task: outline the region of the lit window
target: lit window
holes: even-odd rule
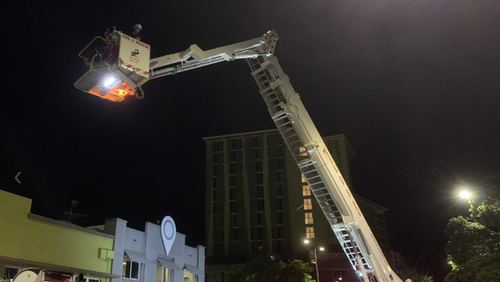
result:
[[[311,191],[308,185],[303,185],[303,196],[311,196]]]
[[[310,198],[306,198],[305,200],[304,198],[304,210],[312,210],[312,202]]]
[[[132,261],[126,254],[124,257],[123,268],[122,277],[137,280],[139,279],[139,275],[140,263],[136,261]]]
[[[305,177],[302,173],[301,177],[302,175],[302,183],[306,183],[307,182]]]
[[[173,269],[166,268],[161,265],[159,262],[157,265],[156,278],[156,282],[172,282],[173,280]]]
[[[309,239],[315,238],[314,229],[314,227],[306,227],[306,238]]]
[[[305,224],[313,224],[313,214],[310,212],[306,212],[305,215]]]
[[[190,282],[197,282],[198,280],[198,275],[196,275],[190,272],[186,269],[184,269],[184,277],[183,281]]]

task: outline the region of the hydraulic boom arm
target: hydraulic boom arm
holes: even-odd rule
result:
[[[278,39],[277,34],[273,29],[259,38],[205,51],[193,44],[185,51],[156,58],[150,60],[149,80],[186,71],[221,62],[239,59],[246,59],[271,116],[303,174],[354,270],[364,282],[401,282],[400,278],[393,272],[348,187],[302,102],[299,95],[293,88],[288,77],[283,71],[273,53]],[[107,98],[107,93],[96,93],[103,98],[114,101],[123,100],[119,91],[124,87],[139,87],[132,78],[137,72],[138,68],[131,65],[127,71],[114,70],[113,74],[119,75],[115,80],[122,79],[125,86],[117,90],[116,98]],[[111,91],[97,81],[103,77],[109,79],[106,73],[93,71],[87,74],[75,84],[80,89],[93,94],[86,85],[93,85],[101,91]],[[132,44],[143,46],[150,46],[143,43],[134,43],[132,39]],[[141,53],[136,48],[131,57]],[[126,36],[119,33],[123,40],[131,40]],[[97,82],[88,83],[92,79]]]
[[[393,272],[341,174],[298,95],[294,90],[287,75],[283,71],[279,64],[277,59],[273,54],[278,36],[274,30],[267,33],[263,37],[206,51],[201,50],[197,45],[193,45],[185,51],[150,60],[150,79],[170,75],[224,61],[231,61],[237,59],[246,59],[251,69],[251,73],[259,87],[260,93],[268,106],[268,110],[279,131],[289,148],[325,215],[332,229],[355,271],[364,282],[372,281],[385,282],[398,282],[402,280]]]
[[[231,61],[237,59],[255,58],[259,56],[272,56],[279,35],[273,30],[268,32],[261,37],[246,41],[226,46],[204,51],[195,44],[192,45],[185,51],[156,58],[150,60],[150,79],[158,78],[163,76],[170,75],[225,61]]]

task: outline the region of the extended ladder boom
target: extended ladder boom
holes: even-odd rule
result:
[[[192,45],[185,51],[156,58],[150,60],[150,79],[158,78],[163,76],[170,75],[206,66],[225,61],[231,61],[237,59],[241,59],[254,58],[260,56],[269,56],[273,54],[278,38],[276,31],[271,30],[261,37],[246,41],[226,46],[204,51],[195,44]]]
[[[388,263],[348,187],[297,93],[293,88],[288,78],[273,55],[278,36],[273,29],[261,37],[235,44],[204,51],[196,45],[192,45],[185,51],[156,58],[150,60],[149,80],[186,71],[221,62],[239,59],[246,59],[251,69],[251,73],[258,85],[260,93],[268,107],[269,112],[279,131],[285,141],[303,174],[354,270],[364,282],[400,282],[401,280],[392,270]],[[146,54],[149,59],[149,45],[136,41],[121,33],[116,32],[122,40],[119,59],[132,59],[127,63],[120,61],[119,68],[108,72],[92,69],[75,83],[76,88],[112,101],[121,101],[135,87],[139,88],[146,80],[133,79],[141,72],[148,73],[133,64],[144,61],[140,54]]]
[[[280,133],[285,141],[303,174],[354,270],[364,282],[401,282],[400,278],[393,272],[348,187],[302,102],[298,93],[294,91],[288,77],[283,71],[276,58],[273,54],[278,37],[277,33],[273,30],[268,32],[262,37],[251,40],[206,51],[201,50],[197,45],[192,45],[185,51],[157,58],[150,60],[150,79],[171,75],[220,62],[238,59],[246,59],[251,69],[251,73],[259,87],[260,94],[268,106],[268,110]]]
[[[259,87],[260,93],[267,105],[271,116],[297,163],[327,219],[332,229],[355,271],[364,282],[373,281],[383,282],[402,281],[392,270],[347,185],[304,106],[298,93],[294,91],[289,79],[280,66],[275,56],[247,59],[254,78]]]

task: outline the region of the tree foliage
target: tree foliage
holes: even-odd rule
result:
[[[445,232],[449,239],[445,250],[452,265],[452,270],[446,277],[445,282],[478,282],[483,281],[496,282],[500,282],[500,199],[498,193],[492,193],[493,197],[487,197],[482,203],[478,203],[477,200],[470,200],[470,217],[464,217],[460,216],[450,219]]]
[[[433,282],[433,276],[428,276],[425,272],[425,275],[421,270],[420,272],[417,268],[405,267],[400,267],[396,269],[395,270],[395,271],[400,278],[404,281],[408,280],[406,279],[411,279],[412,282]]]
[[[309,274],[313,270],[308,263],[298,260],[294,260],[288,263],[285,263],[277,260],[273,260],[267,256],[261,256],[256,259],[248,263],[241,269],[236,269],[227,273],[224,279],[227,282],[238,282],[242,281],[251,282],[309,282],[315,282]]]

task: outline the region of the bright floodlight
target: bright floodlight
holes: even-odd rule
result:
[[[106,87],[109,87],[114,81],[115,83],[116,78],[114,76],[110,76],[112,77],[107,78],[104,83],[103,85]]]
[[[324,251],[324,247],[320,247],[320,251]]]
[[[460,192],[460,197],[464,199],[468,199],[473,195],[468,191],[464,190]]]
[[[307,244],[309,243],[309,240],[305,239],[307,240],[304,240],[304,243]]]

